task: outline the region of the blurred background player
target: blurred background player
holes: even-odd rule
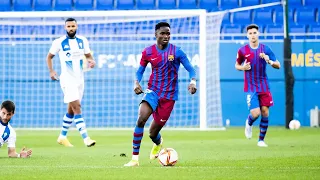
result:
[[[9,123],[14,114],[15,110],[15,104],[11,101],[7,100],[7,101],[2,102],[1,106],[0,121],[0,147],[1,147],[6,143],[7,143],[8,151],[8,155],[9,157],[18,158],[26,158],[31,156],[32,155],[32,151],[31,149],[27,150],[26,148],[23,148],[20,153],[16,152],[15,144],[16,140],[16,133]]]
[[[185,53],[178,47],[169,43],[170,37],[170,25],[165,22],[160,22],[155,27],[156,44],[148,47],[143,50],[139,68],[136,74],[135,86],[134,90],[136,94],[144,93],[144,95],[139,107],[139,113],[137,123],[134,129],[133,138],[133,145],[132,160],[123,166],[139,166],[139,152],[145,124],[152,113],[154,119],[150,126],[149,135],[154,144],[150,154],[150,159],[155,159],[162,147],[163,140],[159,132],[165,124],[169,118],[175,102],[178,98],[178,72],[180,64],[181,63],[189,73],[191,81],[188,87],[189,92],[193,95],[196,91],[196,82],[195,78],[196,74]],[[145,93],[139,84],[141,80],[146,67],[148,63],[151,63],[152,71],[149,79],[148,88]]]
[[[96,142],[95,140],[91,140],[88,135],[84,119],[83,120],[81,109],[81,100],[83,96],[84,88],[83,56],[85,56],[89,64],[89,67],[92,68],[96,65],[91,54],[88,41],[85,37],[76,35],[77,28],[77,24],[76,20],[72,18],[68,18],[65,22],[65,28],[67,35],[61,37],[53,41],[52,45],[47,56],[47,64],[50,72],[50,76],[52,80],[58,80],[57,73],[53,70],[52,59],[59,51],[59,55],[61,66],[60,84],[64,95],[64,103],[68,103],[67,113],[64,115],[62,129],[57,141],[60,144],[69,147],[73,146],[67,138],[67,134],[68,130],[71,125],[74,119],[76,126],[80,133],[84,141],[84,144],[89,147],[94,146]]]
[[[259,43],[259,27],[254,24],[247,26],[247,37],[249,40],[249,44],[242,46],[238,51],[235,67],[238,70],[244,71],[244,92],[246,92],[246,97],[247,103],[250,113],[246,121],[245,130],[245,135],[249,140],[252,136],[252,126],[256,119],[261,115],[259,140],[257,145],[261,147],[267,147],[267,145],[264,141],[265,136],[267,132],[269,119],[269,107],[273,105],[273,101],[269,86],[268,78],[266,72],[266,67],[269,63],[273,68],[280,69],[280,64],[274,54],[269,47],[263,44]]]

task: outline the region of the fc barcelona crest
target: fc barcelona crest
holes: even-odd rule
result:
[[[174,59],[174,55],[169,55],[168,58],[169,61],[173,61]]]

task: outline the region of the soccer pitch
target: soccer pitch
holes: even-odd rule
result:
[[[17,130],[17,146],[19,151],[24,145],[33,149],[33,156],[29,159],[7,159],[7,150],[4,146],[0,152],[2,178],[9,179],[140,179],[171,179],[196,179],[200,180],[209,179],[320,179],[320,129],[310,128],[305,128],[295,131],[286,130],[281,127],[269,127],[266,138],[267,148],[257,148],[258,127],[254,127],[254,137],[250,140],[244,139],[244,128],[229,128],[225,131],[173,131],[165,130],[161,133],[164,138],[164,147],[172,147],[179,153],[179,161],[175,167],[161,167],[157,160],[151,161],[148,158],[153,143],[148,136],[148,130],[146,129],[140,152],[140,167],[122,167],[131,159],[132,143],[132,131],[98,130],[89,130],[89,135],[97,141],[96,147],[85,148],[78,131],[69,131],[69,138],[75,147],[71,148],[65,148],[55,142],[60,131],[37,131]],[[126,157],[119,156],[124,152]]]

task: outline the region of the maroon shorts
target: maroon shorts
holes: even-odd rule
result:
[[[273,106],[274,102],[273,101],[272,96],[270,92],[247,92],[246,95],[247,103],[249,110],[250,110],[261,107],[262,106],[266,106],[268,107]]]
[[[268,107],[273,106],[273,100],[272,96],[270,92],[261,92],[258,94],[259,98],[260,106],[266,106]]]
[[[163,126],[164,126],[169,118],[174,106],[175,102],[174,100],[170,100],[163,98],[162,98],[158,100],[158,105],[156,109],[153,113],[153,117],[155,122],[160,125]]]

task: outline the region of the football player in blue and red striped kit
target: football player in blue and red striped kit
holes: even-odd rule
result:
[[[245,136],[250,140],[252,136],[252,126],[256,119],[261,115],[260,128],[259,140],[257,145],[260,147],[267,147],[267,145],[264,141],[265,136],[267,132],[269,119],[269,107],[273,106],[273,101],[267,76],[266,71],[267,64],[276,69],[280,69],[280,64],[271,49],[266,45],[259,43],[259,28],[257,25],[253,24],[246,27],[247,35],[249,40],[249,44],[242,46],[238,51],[235,67],[238,70],[244,71],[244,91],[246,95],[247,104],[250,112],[246,121],[245,130]]]
[[[140,104],[138,118],[133,135],[133,145],[132,160],[124,166],[139,166],[139,152],[145,124],[150,116],[153,115],[153,121],[151,124],[149,132],[149,136],[154,143],[153,147],[150,154],[150,159],[155,159],[162,147],[163,139],[159,132],[168,120],[176,100],[178,100],[178,70],[181,63],[189,73],[190,83],[188,87],[189,92],[192,94],[196,93],[196,81],[195,77],[196,75],[195,71],[186,55],[181,48],[169,43],[170,37],[170,25],[165,22],[160,22],[155,27],[156,44],[149,46],[143,50],[139,68],[136,74],[135,86],[134,90],[136,94],[144,93],[144,95]],[[150,63],[152,68],[152,72],[149,79],[147,90],[144,92],[139,83],[141,80],[148,63]]]

